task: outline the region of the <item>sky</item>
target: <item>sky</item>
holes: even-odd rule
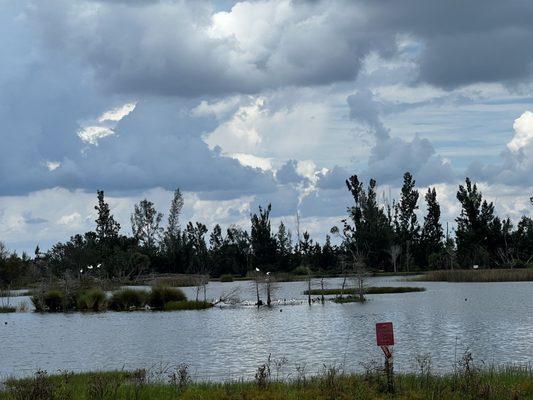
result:
[[[343,218],[351,199],[343,181],[354,173],[364,180],[375,177],[382,205],[398,198],[403,172],[411,171],[421,191],[419,213],[425,213],[423,194],[427,187],[436,187],[443,215],[451,230],[460,209],[455,197],[458,186],[467,175],[478,183],[485,197],[495,202],[498,214],[516,221],[523,215],[533,216],[529,198],[533,193],[533,2],[488,0],[429,2],[425,0],[276,0],[249,1],[109,0],[0,0],[0,240],[13,250],[32,252],[38,243],[42,250],[75,234],[94,229],[96,190],[103,189],[124,234],[131,233],[129,219],[134,204],[147,197],[166,217],[174,189],[179,188],[186,194],[183,220],[203,221],[211,229],[215,224],[249,226],[249,216],[260,205],[271,203],[274,226],[282,221],[294,231],[297,211],[300,215],[301,229],[319,241]]]

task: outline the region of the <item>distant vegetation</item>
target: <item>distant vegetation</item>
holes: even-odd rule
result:
[[[187,400],[200,399],[205,400],[236,399],[259,400],[297,400],[366,399],[370,400],[389,399],[417,400],[422,399],[447,400],[524,400],[533,398],[533,374],[530,367],[510,367],[477,369],[468,364],[449,374],[437,375],[432,373],[430,366],[422,365],[419,372],[410,374],[396,374],[391,394],[383,373],[377,366],[368,366],[364,374],[348,374],[337,368],[326,368],[317,376],[307,376],[302,369],[289,380],[276,380],[274,371],[266,364],[259,367],[253,381],[236,381],[220,383],[198,383],[192,382],[186,365],[180,365],[167,376],[151,378],[149,371],[141,370],[130,372],[63,373],[57,376],[49,376],[41,370],[34,377],[20,380],[8,379],[0,392],[0,400],[32,400],[66,399],[72,400],[101,399],[131,400],[135,399],[152,400]]]
[[[502,269],[480,270],[445,270],[433,271],[426,273],[420,277],[414,278],[412,280],[423,281],[435,281],[458,282],[502,282],[525,281],[533,281],[533,268],[526,269]]]
[[[102,191],[97,192],[95,231],[78,234],[44,252],[37,247],[34,255],[10,253],[0,242],[0,286],[25,287],[36,282],[79,279],[86,276],[119,283],[144,281],[152,274],[168,274],[152,284],[163,284],[169,286],[200,286],[209,277],[240,278],[251,275],[258,269],[266,273],[304,276],[318,276],[345,275],[349,270],[357,274],[363,272],[405,273],[441,269],[471,268],[477,264],[480,269],[497,268],[527,268],[533,266],[533,219],[523,216],[515,226],[508,218],[502,219],[495,214],[494,204],[484,200],[476,184],[466,177],[465,184],[458,187],[457,196],[462,211],[456,218],[457,227],[453,237],[445,233],[440,220],[441,212],[435,188],[429,188],[424,195],[426,210],[422,221],[417,220],[421,194],[411,173],[405,173],[399,199],[378,201],[377,182],[371,179],[366,187],[355,174],[345,182],[354,200],[348,207],[348,215],[340,227],[333,227],[331,233],[339,239],[339,244],[334,244],[328,234],[322,244],[312,240],[307,230],[294,236],[281,221],[276,231],[271,225],[271,204],[250,215],[250,231],[232,225],[224,232],[218,224],[210,230],[202,222],[188,222],[182,227],[180,219],[184,201],[180,190],[176,189],[168,214],[167,223],[163,225],[163,216],[147,198],[135,205],[131,218],[132,231],[130,235],[124,234],[114,217]],[[177,279],[174,274],[188,274]]]

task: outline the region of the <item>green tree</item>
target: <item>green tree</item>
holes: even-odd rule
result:
[[[187,251],[188,268],[186,272],[198,274],[205,274],[209,271],[207,263],[208,259],[208,251],[205,239],[205,235],[208,231],[207,226],[199,222],[194,223],[190,222],[187,225],[185,232],[185,243]]]
[[[441,211],[440,206],[437,200],[437,196],[435,188],[428,188],[425,198],[427,206],[427,213],[424,218],[424,222],[421,233],[420,242],[421,251],[423,258],[423,265],[428,266],[429,264],[429,258],[431,254],[439,254],[443,249],[443,243],[444,235],[442,226],[440,222]]]
[[[98,205],[94,207],[97,210],[98,216],[96,220],[96,232],[97,238],[99,242],[104,242],[109,239],[114,239],[118,236],[120,229],[120,224],[116,222],[113,216],[110,211],[110,208],[107,202],[105,202],[104,191],[98,189],[97,193]]]
[[[259,205],[259,214],[251,214],[251,242],[253,258],[253,266],[257,268],[270,268],[275,265],[276,257],[276,240],[273,236],[271,230],[270,214],[271,210],[271,203],[264,209]]]
[[[374,267],[383,268],[390,265],[389,257],[386,251],[389,249],[392,235],[388,218],[383,209],[377,202],[376,189],[376,181],[371,179],[366,191],[356,175],[352,175],[346,182],[348,189],[351,193],[354,201],[354,205],[348,208],[349,219],[342,220],[344,224],[343,231],[343,236],[346,248],[353,254],[357,255],[358,262],[372,262]]]
[[[292,233],[289,231],[281,220],[276,236],[277,252],[277,263],[280,269],[286,271],[290,269],[291,260],[291,256],[293,251],[292,240]]]
[[[163,215],[155,210],[154,204],[146,199],[144,199],[134,206],[134,211],[131,216],[131,221],[133,236],[143,247],[152,251],[155,249],[158,242],[160,240],[163,229],[160,225]]]
[[[183,196],[179,188],[174,191],[174,193],[169,212],[168,223],[164,233],[163,242],[163,248],[167,262],[172,272],[180,272],[180,266],[181,260],[180,256],[181,252],[181,234],[180,217],[184,204]]]
[[[465,180],[465,186],[460,185],[457,194],[457,198],[461,204],[461,214],[456,218],[457,226],[456,234],[457,254],[458,261],[461,267],[469,267],[475,264],[490,266],[490,252],[488,247],[489,237],[494,223],[500,221],[494,221],[494,204],[482,199],[482,194],[478,189],[476,183],[472,184],[471,180],[467,177]]]
[[[400,200],[395,206],[395,225],[396,235],[402,248],[401,258],[405,269],[408,271],[413,261],[413,254],[415,253],[418,242],[420,228],[417,219],[416,211],[418,207],[419,192],[414,188],[416,182],[410,173],[406,172],[403,178],[403,183]]]

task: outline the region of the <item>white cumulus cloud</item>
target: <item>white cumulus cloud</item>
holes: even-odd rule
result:
[[[515,134],[511,141],[507,143],[507,148],[513,152],[518,152],[519,150],[524,148],[531,143],[533,143],[533,112],[527,111],[514,121],[513,127]]]

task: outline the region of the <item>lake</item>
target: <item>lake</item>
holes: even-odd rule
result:
[[[279,368],[279,376],[295,376],[297,365],[304,366],[308,374],[316,374],[326,365],[344,366],[347,371],[362,371],[362,364],[374,360],[382,362],[382,352],[375,344],[375,323],[385,321],[394,322],[396,344],[394,351],[395,370],[407,371],[416,369],[415,357],[431,353],[433,369],[438,372],[452,371],[455,361],[467,350],[472,352],[475,363],[527,363],[533,361],[533,283],[468,283],[406,282],[397,277],[367,278],[366,286],[423,286],[426,292],[367,296],[369,301],[364,304],[337,304],[330,302],[308,306],[302,293],[306,288],[306,282],[279,283],[274,299],[301,300],[303,304],[256,308],[252,306],[220,307],[202,311],[46,314],[28,313],[0,314],[0,378],[29,375],[39,368],[55,374],[59,369],[72,371],[146,368],[159,369],[184,363],[189,364],[193,378],[203,380],[252,379],[257,368],[271,354],[272,360],[286,358],[285,366]],[[217,298],[223,293],[238,287],[240,299],[253,301],[256,296],[252,282],[210,283],[207,287],[208,298]],[[326,279],[328,288],[340,287],[341,279]],[[195,288],[184,288],[189,298],[195,298]],[[26,297],[16,297],[11,302],[31,301]]]

